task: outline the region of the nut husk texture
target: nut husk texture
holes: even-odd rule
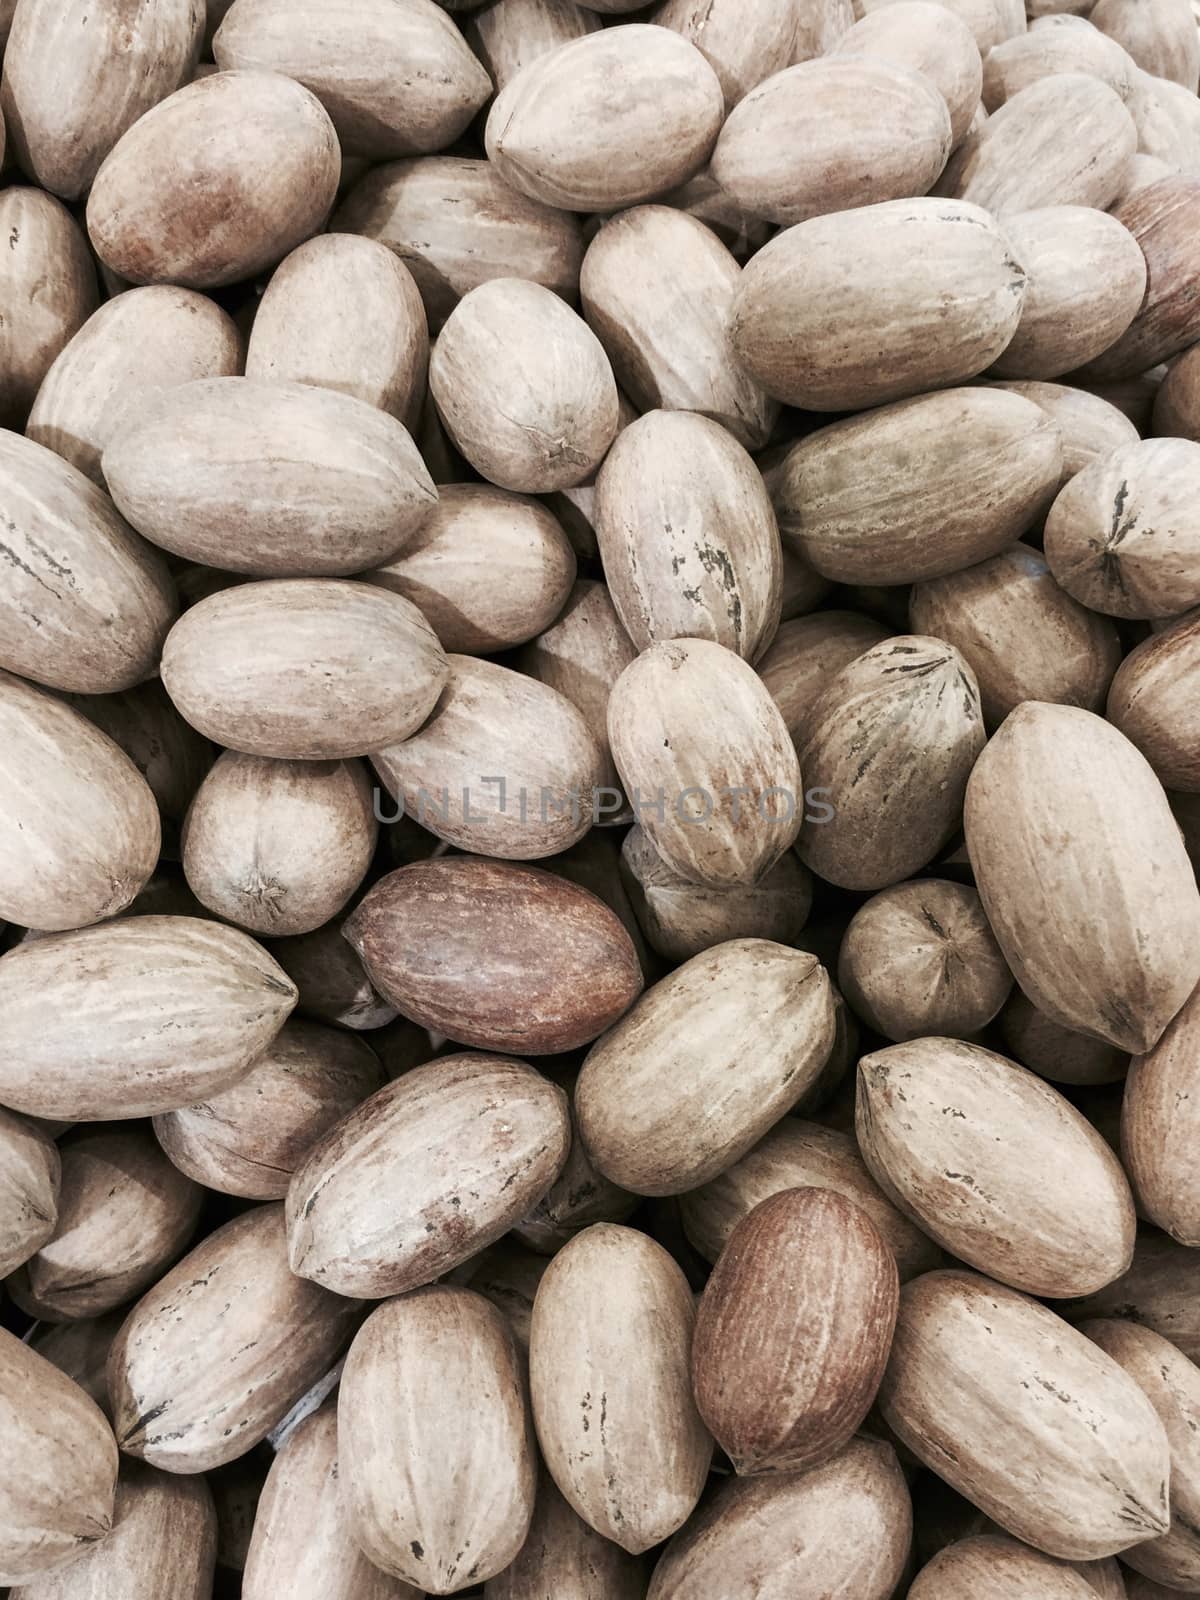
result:
[[[807,736],[799,755],[808,791],[832,816],[807,811],[797,851],[810,869],[828,881],[850,889],[879,889],[906,879],[930,863],[958,829],[968,777],[986,741],[979,692],[970,668],[954,647],[937,638],[898,635],[869,650],[835,676],[805,722]]]
[[[686,879],[718,888],[756,882],[794,842],[803,818],[801,772],[787,727],[774,701],[752,668],[733,651],[705,638],[651,644],[625,669],[609,696],[608,733],[617,768],[641,825],[664,860]]]
[[[978,1535],[946,1546],[920,1573],[910,1591],[910,1600],[953,1600],[968,1593],[974,1600],[1003,1600],[1019,1594],[1023,1600],[1094,1600],[1098,1589],[1078,1570],[1049,1558],[1004,1535]]]
[[[0,436],[0,485],[6,506],[6,574],[0,618],[0,665],[54,689],[96,694],[126,689],[152,676],[168,629],[177,611],[176,593],[162,556],[143,541],[120,516],[111,499],[72,465],[35,440],[4,431]]]
[[[1133,1569],[1170,1588],[1194,1589],[1200,1582],[1200,1445],[1200,1370],[1163,1336],[1125,1320],[1085,1322],[1080,1329],[1128,1373],[1148,1397],[1165,1429],[1171,1449],[1170,1495],[1171,1527],[1162,1537],[1142,1543],[1125,1552],[1122,1559]]]

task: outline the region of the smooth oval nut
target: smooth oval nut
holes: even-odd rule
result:
[[[60,455],[100,487],[106,487],[100,459],[126,405],[139,401],[151,388],[165,388],[199,379],[235,376],[242,369],[243,340],[232,318],[210,298],[190,290],[161,285],[126,290],[96,310],[61,350],[41,382],[25,428],[27,437]]]
[[[98,1317],[134,1299],[164,1273],[186,1246],[200,1215],[203,1191],[168,1161],[154,1140],[141,1128],[101,1128],[68,1134],[61,1147],[62,1178],[57,1225],[51,1238],[26,1262],[12,1288],[15,1298],[35,1315],[50,1322]]]
[[[867,1216],[896,1259],[901,1282],[938,1266],[942,1260],[940,1249],[882,1193],[864,1165],[853,1136],[792,1116],[781,1119],[749,1152],[720,1175],[679,1198],[680,1216],[687,1238],[706,1260],[716,1262],[738,1224],[763,1202],[782,1191],[809,1188],[838,1193]]]
[[[916,197],[813,218],[775,236],[744,268],[734,303],[731,337],[737,358],[769,394],[792,405],[819,411],[858,410],[964,381],[985,370],[1003,351],[1018,326],[1026,291],[1026,274],[994,219],[977,204]],[[845,262],[856,262],[853,278],[846,277]]]
[[[663,859],[687,880],[718,888],[757,882],[795,841],[803,819],[801,771],[783,718],[758,676],[737,654],[710,640],[690,639],[653,644],[626,668],[611,691],[608,708],[609,738],[617,768],[638,820]]]
[[[1029,279],[1017,331],[991,369],[998,376],[1046,380],[1077,369],[1110,348],[1124,334],[1140,310],[1147,285],[1147,263],[1135,238],[1115,217],[1085,206],[1057,205],[1005,217],[1005,232]]]
[[[910,1591],[911,1600],[947,1600],[969,1593],[973,1600],[1006,1600],[1007,1596],[1020,1594],[1024,1600],[1094,1600],[1098,1589],[1083,1572],[1049,1558],[1013,1539],[1000,1535],[979,1535],[946,1545],[920,1572]]]
[[[99,1408],[77,1384],[7,1330],[0,1330],[0,1400],[5,1414],[5,1444],[19,1470],[8,1471],[0,1485],[0,1582],[18,1585],[67,1566],[108,1535],[112,1527],[118,1454],[113,1434]]]
[[[863,17],[838,39],[830,54],[834,56],[863,56],[881,59],[926,76],[944,98],[950,118],[952,147],[960,142],[969,129],[980,102],[983,74],[979,47],[967,22],[943,5],[933,5],[924,0],[904,0],[900,12],[891,5],[864,11]]]
[[[338,1397],[339,1480],[355,1543],[374,1565],[432,1594],[449,1594],[475,1579],[488,1579],[511,1563],[525,1540],[534,1508],[536,1451],[525,1380],[515,1345],[499,1310],[468,1289],[438,1285],[390,1301],[373,1312],[357,1335],[347,1360]],[[396,1414],[411,1419],[402,1436],[392,1424]]]
[[[274,73],[230,71],[199,78],[158,103],[121,136],[98,170],[87,201],[87,230],[99,258],[111,271],[134,284],[172,282],[191,288],[215,287],[253,276],[320,229],[333,203],[340,166],[337,133],[318,100],[297,82]]]
[[[939,4],[966,23],[973,35],[981,55],[985,57],[991,49],[1000,43],[1014,31],[1001,14],[1002,7],[1011,12],[1011,0],[936,0]],[[898,0],[852,0],[851,15],[868,15],[891,6]]]
[[[344,932],[376,986],[404,1015],[434,1031],[476,1048],[544,1055],[579,1048],[613,1025],[642,990],[642,976],[635,949],[618,917],[592,893],[540,869],[477,858],[446,858],[411,864],[378,881],[346,923]],[[427,958],[432,947],[443,953],[435,967]]]
[[[896,1260],[866,1214],[842,1196],[816,1187],[785,1190],[761,1202],[735,1227],[712,1272],[699,1304],[692,1353],[693,1386],[700,1415],[742,1476],[809,1471],[836,1456],[849,1443],[870,1409],[886,1366],[898,1305],[899,1287]]]
[[[361,0],[352,9],[334,8],[312,0],[240,0],[228,8],[212,39],[213,56],[220,71],[251,70],[280,73],[303,84],[326,107],[344,153],[378,160],[440,150],[459,138],[491,93],[491,81],[450,18],[431,0]]]
[[[149,786],[125,753],[93,724],[59,699],[8,673],[0,672],[0,738],[7,753],[0,790],[0,915],[24,927],[45,931],[73,930],[99,922],[124,910],[144,887],[157,863],[161,837],[158,809]]]
[[[143,114],[192,78],[201,49],[204,13],[200,0],[160,0],[133,10],[121,0],[72,0],[64,5],[55,0],[37,0],[24,7],[5,48],[4,90],[0,102],[10,134],[12,154],[41,187],[69,201],[86,193],[105,157],[123,133]]]
[[[371,167],[350,189],[333,215],[331,226],[337,232],[361,234],[390,248],[410,270],[423,297],[431,328],[439,329],[462,296],[490,279],[517,276],[548,287],[570,302],[577,298],[583,250],[579,218],[520,193],[501,178],[490,162],[462,157],[432,156]]]
[[[1056,582],[1089,608],[1119,617],[1163,619],[1178,615],[1200,601],[1200,525],[1195,516],[1196,487],[1200,482],[1200,444],[1184,439],[1149,439],[1121,450],[1081,472],[1061,491],[1046,520],[1045,553]]]
[[[1063,467],[1060,488],[1085,466],[1125,445],[1138,442],[1138,427],[1114,404],[1097,394],[1065,384],[1032,380],[1006,380],[993,385],[1031,400],[1045,411],[1058,428],[1062,439]]]
[[[154,1133],[173,1165],[192,1179],[217,1192],[260,1200],[283,1199],[295,1169],[327,1131],[383,1085],[384,1072],[374,1052],[352,1033],[300,1019],[289,1019],[241,1080],[201,1101],[154,1117]]]
[[[66,461],[34,441],[6,432],[0,435],[0,487],[6,507],[7,573],[0,613],[0,660],[5,668],[52,688],[92,695],[127,689],[153,676],[166,634],[178,610],[176,591],[162,556],[142,540],[119,515],[111,499]]]
[[[53,1236],[57,1224],[61,1166],[57,1145],[36,1123],[0,1109],[0,1276],[7,1278]]]
[[[777,631],[781,604],[781,555],[776,520],[761,474],[740,444],[714,421],[690,413],[654,410],[622,430],[597,474],[594,523],[610,594],[627,633],[639,650],[670,639],[710,639],[752,662],[759,657]]]
[[[993,731],[1015,707],[1028,699],[1072,705],[1099,712],[1120,659],[1121,645],[1114,622],[1084,607],[1056,583],[1042,554],[1025,543],[1014,543],[988,559],[960,571],[914,585],[909,600],[910,625],[920,633],[942,638],[959,650],[975,674],[987,727]]]
[[[1104,719],[1076,708],[1028,702],[1013,711],[977,762],[966,791],[965,822],[967,848],[987,917],[1021,989],[1051,1020],[1131,1052],[1150,1050],[1200,979],[1200,899],[1179,831],[1160,786],[1141,754]]]
[[[465,1054],[445,1057],[412,1069],[349,1112],[311,1147],[289,1185],[287,1211],[290,1262],[295,1272],[347,1297],[374,1299],[408,1292],[442,1276],[497,1241],[540,1201],[564,1165],[570,1145],[570,1122],[564,1092],[524,1063],[500,1057]]]
[[[921,73],[885,60],[868,57],[843,59],[837,55],[795,65],[757,85],[727,117],[712,155],[712,177],[744,212],[783,225],[927,192],[941,172],[953,144],[948,106],[934,84]]]
[[[1154,1046],[1130,1064],[1121,1113],[1121,1153],[1142,1214],[1184,1246],[1200,1246],[1200,1204],[1190,1165],[1191,1135],[1196,1114],[1193,1090],[1196,1040],[1200,1037],[1200,999],[1194,991]]]
[[[1127,656],[1112,682],[1106,709],[1107,718],[1142,752],[1166,788],[1187,793],[1200,792],[1200,730],[1195,723],[1196,701],[1192,691],[1200,665],[1200,619],[1188,618],[1147,639]]]
[[[682,1271],[662,1247],[636,1229],[596,1223],[559,1251],[541,1279],[533,1309],[529,1353],[532,1406],[543,1457],[560,1491],[579,1516],[604,1537],[637,1556],[686,1522],[700,1497],[712,1453],[712,1441],[692,1401],[689,1364],[694,1318],[693,1299]],[[603,1428],[604,1450],[594,1448]]]
[[[1133,236],[1144,255],[1148,267],[1147,292],[1138,313],[1125,333],[1102,355],[1089,364],[1088,377],[1103,380],[1135,377],[1193,345],[1200,332],[1200,313],[1197,308],[1200,274],[1188,248],[1200,210],[1200,178],[1172,174],[1149,184],[1122,199],[1112,213]]]
[[[1194,15],[1180,0],[1153,0],[1147,5],[1136,4],[1136,0],[1098,0],[1091,13],[1093,25],[1121,44],[1146,72],[1177,82],[1195,94],[1200,73],[1200,47],[1193,30]]]
[[[741,271],[734,256],[703,221],[671,205],[644,205],[608,218],[587,248],[579,278],[584,315],[605,348],[620,386],[644,413],[657,409],[700,413],[727,428],[749,451],[765,445],[779,408],[742,368],[731,345],[731,321]]]
[[[691,177],[707,160],[721,124],[725,101],[717,75],[696,46],[670,29],[630,23],[569,42],[529,63],[498,95],[487,120],[485,142],[488,156],[506,182],[522,193],[547,204],[585,212],[618,210],[660,195]]]
[[[892,1353],[879,1398],[883,1419],[909,1450],[1007,1531],[1044,1553],[1068,1560],[1095,1560],[1165,1532],[1169,1521],[1167,1490],[1170,1457],[1166,1434],[1147,1398],[1116,1363],[1051,1311],[1023,1295],[967,1271],[937,1271],[904,1285]]]
[[[707,949],[649,990],[591,1049],[581,1071],[574,1100],[579,1131],[592,1162],[611,1180],[636,1194],[680,1194],[710,1180],[741,1158],[814,1082],[834,1047],[835,1027],[833,998],[828,978],[814,955],[761,939],[739,939]]]
[[[172,629],[164,646],[161,671],[168,694],[186,720],[215,742],[246,754],[300,760],[337,760],[363,755],[409,737],[433,710],[450,670],[434,631],[414,605],[371,585],[324,579],[242,584],[211,595],[191,608]]]
[[[107,1365],[114,1429],[123,1452],[179,1475],[206,1471],[240,1457],[259,1443],[335,1360],[359,1316],[357,1307],[294,1275],[288,1270],[282,1206],[254,1207],[209,1235],[137,1302],[113,1344]]]
[[[603,752],[580,711],[555,689],[492,661],[470,656],[449,656],[450,679],[426,723],[399,742],[389,740],[371,756],[376,773],[407,814],[442,839],[472,853],[516,860],[540,859],[577,843],[598,817],[605,769]]]
[[[1002,1283],[1047,1298],[1070,1298],[1095,1292],[1126,1272],[1132,1258],[1136,1223],[1132,1194],[1118,1162],[1095,1129],[1055,1090],[1038,1077],[991,1052],[958,1040],[928,1037],[874,1052],[859,1062],[856,1128],[862,1156],[882,1190],[952,1255]]]
[[[977,893],[972,887],[946,880],[922,879],[883,890],[855,912],[843,937],[838,962],[838,985],[860,1018],[876,1032],[896,1041],[932,1036],[962,1038],[976,1034],[997,1016],[1014,982],[988,924]]]
[[[376,566],[398,554],[437,500],[437,491],[404,425],[367,402],[306,383],[234,377],[201,380],[153,393],[127,411],[103,452],[102,467],[116,504],[132,525],[155,543],[187,559],[259,577],[342,576]]]
[[[692,1596],[742,1592],[760,1581],[764,1568],[770,1575],[764,1595],[853,1597],[857,1600],[885,1600],[893,1594],[906,1564],[912,1535],[912,1505],[904,1478],[891,1445],[860,1437],[833,1460],[809,1472],[723,1480],[701,1510],[672,1540],[655,1570],[647,1600],[688,1600]]]
[[[1119,95],[1107,83],[1081,72],[1069,72],[1039,79],[1012,96],[960,145],[937,182],[938,193],[980,205],[1002,219],[1015,212],[1064,204],[1106,209],[1120,194],[1128,164],[1137,147],[1137,126]]]
[[[242,1581],[244,1600],[272,1600],[283,1584],[292,1600],[413,1600],[418,1592],[371,1563],[354,1541],[340,1487],[336,1404],[330,1403],[303,1419],[279,1448],[271,1464],[256,1511]]]
[[[312,932],[344,908],[371,865],[379,832],[367,772],[360,762],[289,762],[224,751],[198,788],[182,831],[182,862],[189,886],[207,910],[253,933],[275,937]]]
[[[486,655],[511,648],[542,634],[559,617],[576,578],[576,557],[568,539],[554,514],[538,501],[484,484],[453,484],[440,487],[438,501],[397,558],[367,575],[369,581],[403,595],[423,612],[447,652]]]
[[[1166,1432],[1171,1452],[1170,1491],[1171,1529],[1160,1538],[1141,1543],[1123,1554],[1123,1559],[1132,1569],[1171,1589],[1200,1584],[1200,1534],[1196,1533],[1200,1506],[1200,1448],[1195,1441],[1200,1428],[1200,1370],[1170,1342],[1152,1330],[1121,1319],[1083,1323],[1080,1329],[1127,1372],[1149,1399]]]
[[[1108,85],[1127,105],[1134,94],[1137,65],[1125,49],[1085,17],[1068,14],[1037,18],[1027,31],[1001,42],[986,54],[983,78],[983,104],[992,113],[1022,90],[1046,77],[1068,73],[1089,75]]]
[[[806,812],[797,850],[805,864],[821,877],[844,888],[878,890],[908,878],[930,863],[959,827],[968,777],[986,741],[978,690],[970,667],[952,646],[935,637],[897,636],[870,649],[837,674],[813,708],[799,755],[812,808]],[[870,749],[874,759],[864,763],[863,749]]]
[[[7,241],[8,257],[0,297],[0,427],[16,429],[23,427],[41,383],[59,354],[97,307],[96,272],[81,229],[61,203],[40,189],[10,184],[0,195],[0,231]]]
[[[836,582],[867,585],[917,583],[962,571],[992,556],[1038,523],[1057,493],[1063,466],[1061,435],[1053,419],[1031,400],[998,389],[958,388],[902,401],[820,428],[793,446],[783,460],[774,495],[782,536],[816,570]],[[935,525],[940,533],[934,541],[928,531]]]
[[[453,443],[484,478],[502,488],[529,493],[543,493],[576,485],[594,473],[617,432],[618,398],[611,367],[599,341],[580,317],[543,285],[513,278],[496,278],[466,294],[450,314],[435,345],[430,364],[430,391]]]
[[[277,382],[303,382],[339,391],[409,423],[423,398],[430,349],[426,317],[416,280],[395,253],[373,239],[338,233],[320,235],[298,246],[276,269],[257,306],[246,349],[245,376]]]
[[[29,1114],[66,1120],[112,1120],[151,1115],[189,1103],[238,1079],[277,1032],[297,1001],[295,986],[261,947],[243,933],[199,918],[144,915],[23,943],[0,958],[0,1103]]]

